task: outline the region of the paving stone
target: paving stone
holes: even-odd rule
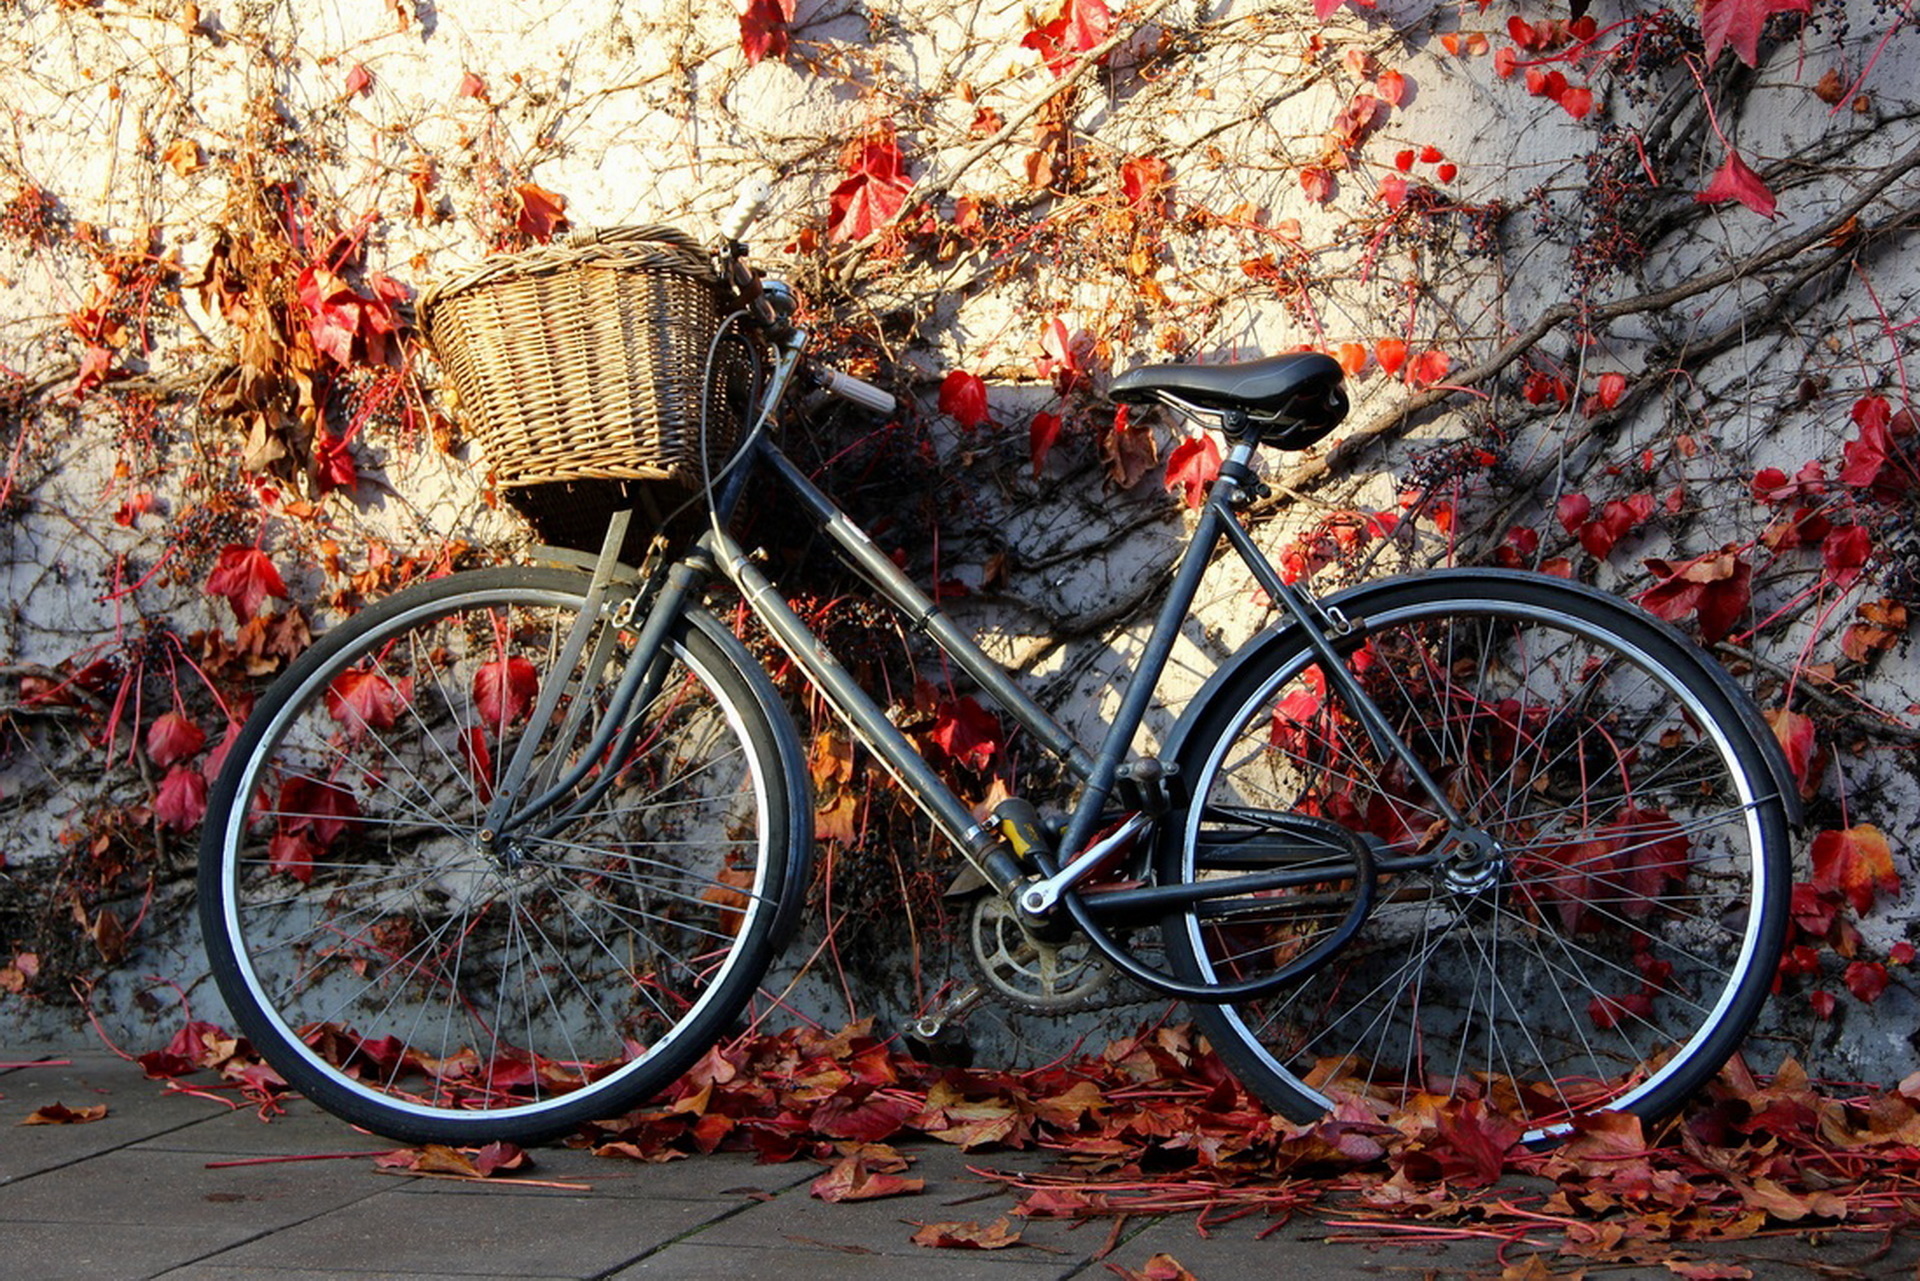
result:
[[[220,1229],[228,1243],[290,1224],[384,1191],[367,1169],[339,1169],[346,1163],[252,1166],[209,1170],[203,1154],[122,1149],[0,1187],[0,1229],[19,1223],[72,1223]]]
[[[373,1197],[298,1224],[204,1261],[206,1265],[254,1270],[253,1275],[278,1274],[280,1269],[334,1272],[359,1276],[382,1272],[524,1277],[604,1275],[695,1229],[724,1209],[695,1201],[600,1197],[581,1195],[535,1198],[489,1185],[461,1184],[462,1194],[434,1196],[391,1194]]]
[[[790,1243],[763,1249],[678,1243],[616,1274],[613,1281],[636,1281],[640,1278],[672,1278],[676,1281],[875,1281],[900,1281],[906,1268],[913,1281],[976,1281],[984,1276],[1012,1281],[1050,1281],[1071,1275],[1080,1265],[1080,1256],[1057,1257],[1016,1247],[991,1252],[924,1250],[910,1261],[891,1253],[807,1248]]]
[[[36,1281],[115,1281],[156,1276],[231,1244],[231,1234],[208,1228],[158,1226],[154,1225],[0,1222],[0,1275]]]
[[[0,1147],[0,1185],[185,1128],[209,1117],[212,1105],[203,1100],[165,1096],[162,1084],[146,1080],[138,1070],[108,1056],[96,1056],[62,1065],[17,1069],[0,1076],[0,1128],[7,1135]],[[75,1110],[106,1103],[109,1112],[103,1120],[79,1124],[23,1126],[19,1124],[42,1107],[58,1103]]]

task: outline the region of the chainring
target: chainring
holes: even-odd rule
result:
[[[1034,939],[1022,925],[1014,908],[998,895],[988,893],[975,898],[968,915],[968,958],[984,989],[994,998],[1022,1010],[1051,1015],[1088,1010],[1136,999],[1111,991],[1118,973],[1088,940],[1079,937],[1055,944]]]

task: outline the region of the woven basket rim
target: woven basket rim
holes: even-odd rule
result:
[[[493,254],[447,280],[432,283],[419,297],[415,310],[422,331],[432,343],[431,312],[445,299],[508,277],[545,276],[580,266],[671,271],[718,286],[724,282],[704,248],[691,235],[666,224],[576,228],[564,241],[555,241],[525,249]]]

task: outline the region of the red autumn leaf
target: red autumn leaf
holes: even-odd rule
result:
[[[315,860],[324,853],[324,849],[307,833],[278,832],[269,841],[269,869],[271,873],[287,875],[303,884],[311,884]]]
[[[1150,210],[1162,203],[1161,197],[1170,179],[1170,168],[1164,160],[1155,156],[1140,156],[1127,159],[1120,168],[1122,194],[1129,207],[1138,210]]]
[[[382,273],[373,273],[366,278],[372,293],[363,293],[328,268],[316,263],[305,267],[296,281],[296,292],[308,331],[317,350],[342,366],[354,364],[357,349],[375,364],[387,359],[387,337],[400,329],[402,323],[396,307],[407,297],[405,287]]]
[[[1416,153],[1412,148],[1400,150],[1395,156],[1394,165],[1402,173],[1410,172],[1415,163]]]
[[[1398,376],[1407,359],[1408,345],[1404,340],[1396,338],[1386,338],[1376,342],[1374,349],[1375,358],[1381,369],[1389,376]]]
[[[163,779],[157,792],[154,807],[155,814],[164,825],[179,831],[184,831],[198,825],[207,810],[208,781],[200,771],[175,765]]]
[[[739,19],[742,47],[751,66],[767,57],[782,57],[789,47],[788,27],[795,15],[795,0],[744,0]]]
[[[1866,529],[1859,525],[1848,525],[1833,530],[1822,543],[1823,563],[1827,574],[1838,588],[1846,588],[1858,579],[1873,550],[1871,537]]]
[[[1864,1003],[1871,1004],[1877,1001],[1890,982],[1885,967],[1881,963],[1872,961],[1854,961],[1847,966],[1843,975],[1843,981],[1851,993]]]
[[[1570,534],[1577,534],[1580,528],[1587,520],[1591,511],[1591,499],[1583,493],[1570,493],[1562,496],[1556,503],[1556,515],[1565,530]]]
[[[1645,1023],[1653,1014],[1652,994],[1642,991],[1625,996],[1596,996],[1589,1001],[1588,1014],[1595,1027],[1603,1031],[1610,1031],[1622,1024]]]
[[[811,1195],[830,1203],[877,1199],[891,1196],[916,1194],[924,1190],[924,1179],[870,1170],[865,1158],[857,1156],[843,1158],[810,1185]]]
[[[1458,167],[1451,163],[1441,163],[1436,170],[1436,178],[1443,183],[1450,183],[1458,176]]]
[[[348,96],[363,94],[369,90],[374,79],[363,64],[356,62],[350,69],[345,82],[345,89]]]
[[[1819,781],[1815,765],[1819,757],[1817,733],[1812,719],[1800,713],[1781,708],[1764,711],[1763,716],[1770,726],[1800,787],[1803,796],[1811,796]]]
[[[1661,580],[1635,598],[1652,614],[1672,622],[1697,612],[1701,635],[1709,643],[1726,637],[1750,602],[1752,567],[1744,562],[1737,551],[1724,548],[1678,564],[1653,558],[1644,563]]]
[[[1396,70],[1388,70],[1380,75],[1376,81],[1376,91],[1380,98],[1392,106],[1399,107],[1405,99],[1408,83],[1404,74]]]
[[[241,622],[254,618],[262,601],[269,596],[284,599],[288,593],[283,579],[266,554],[258,549],[229,544],[219,552],[214,570],[210,574],[206,585],[209,592],[227,599]]]
[[[530,183],[515,186],[513,194],[515,227],[523,234],[542,243],[549,241],[555,233],[568,225],[563,197]]]
[[[1772,192],[1736,151],[1730,149],[1727,158],[1716,172],[1706,188],[1696,194],[1695,200],[1700,203],[1717,203],[1733,200],[1739,202],[1768,219],[1776,217],[1777,202]]]
[[[313,468],[320,492],[325,493],[336,489],[350,491],[358,486],[359,476],[356,463],[345,439],[335,436],[323,429],[317,437],[314,448]]]
[[[1759,37],[1769,17],[1776,13],[1810,12],[1809,0],[1702,0],[1700,16],[1701,29],[1705,40],[1707,61],[1711,65],[1723,47],[1731,46],[1748,67],[1757,67]]]
[[[1341,367],[1344,374],[1350,378],[1358,376],[1366,366],[1370,353],[1364,344],[1357,342],[1347,342],[1338,345],[1333,353]]]
[[[1057,393],[1064,397],[1073,392],[1086,377],[1085,358],[1093,342],[1085,333],[1069,331],[1063,319],[1055,316],[1043,325],[1041,333],[1041,354],[1036,363],[1039,376],[1051,379]]]
[[[457,91],[459,96],[485,101],[488,99],[488,93],[484,80],[474,72],[469,70],[464,72]]]
[[[58,1101],[38,1108],[17,1124],[24,1126],[65,1125],[93,1123],[103,1119],[108,1115],[108,1104],[98,1104],[71,1109]]]
[[[1811,844],[1812,884],[1819,889],[1843,894],[1859,915],[1871,910],[1879,894],[1897,895],[1901,882],[1893,863],[1891,848],[1884,834],[1872,824],[1860,824],[1841,831],[1830,830],[1819,833]]]
[[[1655,505],[1651,495],[1635,494],[1624,500],[1612,500],[1607,503],[1598,519],[1585,522],[1575,531],[1584,548],[1595,557],[1602,559],[1608,556],[1619,541],[1635,531],[1652,515]]]
[[[941,412],[953,417],[964,430],[972,430],[989,421],[987,392],[983,379],[961,370],[953,370],[943,380],[939,393],[938,401]]]
[[[1063,425],[1061,416],[1046,412],[1040,412],[1035,415],[1029,427],[1029,447],[1034,477],[1039,478],[1048,455],[1059,437]]]
[[[1407,382],[1414,387],[1428,387],[1440,383],[1445,377],[1451,366],[1451,358],[1446,353],[1429,349],[1413,359],[1407,370]]]
[[[1912,943],[1903,940],[1892,945],[1888,953],[1888,958],[1891,963],[1904,966],[1912,963],[1916,955],[1916,949]]]
[[[1211,436],[1205,433],[1185,439],[1168,453],[1164,485],[1170,491],[1180,485],[1185,505],[1191,510],[1201,506],[1210,487],[1218,475],[1222,459],[1218,449]]]
[[[1590,88],[1583,86],[1567,85],[1558,96],[1556,102],[1576,120],[1583,119],[1593,110],[1594,96]]]
[[[1494,53],[1494,69],[1497,76],[1502,79],[1509,79],[1520,64],[1520,55],[1518,50],[1510,46],[1503,46]]]
[[[969,695],[943,702],[936,708],[934,724],[928,735],[930,742],[954,762],[975,770],[984,770],[999,750],[1001,727],[996,717]]]
[[[1808,1001],[1810,1007],[1818,1018],[1825,1020],[1830,1019],[1837,1006],[1837,1000],[1830,991],[1818,990],[1809,994]]]
[[[1105,0],[1065,0],[1062,16],[1066,19],[1065,48],[1076,53],[1086,53],[1097,47],[1112,34],[1113,19]]]
[[[170,766],[199,752],[206,744],[206,734],[198,725],[177,710],[157,717],[149,728],[146,743],[146,750],[150,758],[159,766]]]
[[[1011,1227],[1010,1218],[1003,1216],[984,1227],[976,1222],[941,1222],[924,1224],[910,1238],[915,1244],[932,1248],[994,1250],[1022,1244],[1021,1232]]]
[[[402,678],[397,684],[381,672],[364,669],[351,669],[341,673],[330,682],[326,695],[327,710],[334,719],[357,733],[366,729],[387,729],[392,727],[411,701],[412,678]]]
[[[1844,444],[1839,480],[1850,487],[1869,490],[1876,498],[1889,499],[1896,498],[1914,488],[1915,480],[1912,461],[1895,439],[1911,430],[1911,415],[1904,411],[1896,416],[1886,398],[1874,396],[1856,400],[1851,416],[1859,430],[1859,437]]]
[[[360,816],[359,804],[351,793],[329,782],[302,775],[287,779],[280,787],[277,808],[282,831],[288,833],[311,832],[315,840],[324,847],[349,828]]]
[[[494,765],[485,730],[480,725],[470,726],[460,738],[461,752],[474,786],[475,793],[483,803],[490,803],[493,797]]]
[[[530,710],[539,687],[539,674],[531,661],[518,655],[480,665],[472,679],[474,701],[485,725],[500,726],[516,722]]]
[[[1329,18],[1341,8],[1345,0],[1313,0],[1315,16],[1324,21]]]
[[[1397,210],[1404,206],[1410,188],[1407,179],[1394,175],[1389,175],[1381,179],[1379,186],[1381,200],[1391,210]]]
[[[889,128],[851,145],[843,159],[847,178],[831,192],[828,224],[830,241],[845,243],[860,241],[885,226],[900,210],[913,183],[904,173],[904,161]]]
[[[1615,408],[1620,402],[1628,385],[1625,375],[1617,372],[1610,372],[1600,376],[1596,382],[1595,393],[1585,402],[1584,411],[1588,417],[1594,416],[1601,412]]]
[[[1334,178],[1330,170],[1323,166],[1305,166],[1300,170],[1299,179],[1302,189],[1308,200],[1316,204],[1326,204],[1333,197],[1335,185]]]

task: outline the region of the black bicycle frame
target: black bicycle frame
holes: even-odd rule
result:
[[[1241,526],[1234,510],[1256,483],[1250,462],[1258,441],[1243,419],[1223,421],[1231,449],[1209,491],[1125,695],[1097,751],[1091,755],[882,551],[771,439],[770,424],[806,341],[797,333],[782,347],[757,419],[713,494],[714,521],[688,551],[634,597],[645,616],[594,741],[565,774],[532,799],[513,799],[530,763],[515,758],[486,818],[487,840],[506,840],[545,815],[535,833],[551,833],[601,796],[618,772],[603,769],[582,795],[549,814],[603,760],[624,758],[640,730],[640,719],[627,714],[655,695],[665,665],[656,662],[683,607],[701,599],[714,573],[726,579],[852,731],[998,891],[1010,895],[1022,887],[1021,906],[1038,918],[1061,902],[1112,962],[1160,991],[1205,1000],[1210,989],[1180,983],[1143,966],[1107,940],[1098,922],[1134,920],[1200,901],[1298,885],[1326,877],[1324,870],[1251,872],[1198,885],[1105,891],[1094,906],[1068,891],[1104,863],[1118,841],[1094,839],[1212,556],[1225,538],[1281,612],[1293,620],[1337,692],[1381,751],[1399,759],[1456,833],[1465,827],[1453,805],[1340,659],[1334,640],[1347,623],[1284,580]],[[772,474],[850,565],[893,607],[1082,783],[1054,856],[1038,849],[1024,866],[998,833],[983,826],[904,734],[819,640],[726,526],[750,475],[761,468]],[[596,567],[588,603],[562,651],[577,656],[595,625],[620,541],[611,530]],[[540,698],[557,704],[561,691],[542,689]]]

